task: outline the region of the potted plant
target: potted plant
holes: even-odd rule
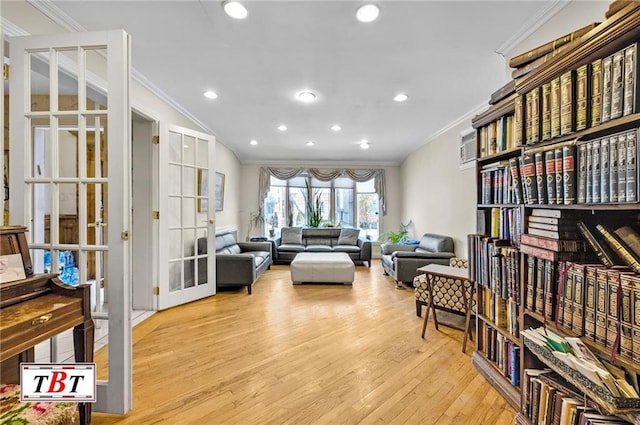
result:
[[[398,244],[407,239],[408,235],[408,227],[411,222],[405,225],[401,223],[400,228],[397,232],[392,231],[386,232],[383,236],[390,242],[394,244]]]
[[[305,182],[306,186],[305,200],[306,208],[306,213],[307,225],[310,227],[319,227],[322,221],[323,209],[324,205],[321,199],[321,194],[318,190],[314,190],[309,186],[308,182]]]
[[[250,218],[249,219],[249,223],[247,235],[248,240],[251,236],[251,232],[253,228],[259,231],[262,235],[263,230],[263,226],[266,220],[263,209],[262,207],[259,207],[257,211],[253,211],[249,213]]]

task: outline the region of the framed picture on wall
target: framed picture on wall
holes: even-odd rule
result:
[[[224,195],[225,175],[221,173],[216,172],[215,191],[215,201],[216,211],[222,211],[224,203]]]
[[[200,168],[197,171],[197,208],[198,212],[208,212],[208,188],[207,184],[208,170]]]

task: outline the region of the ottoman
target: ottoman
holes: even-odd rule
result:
[[[291,279],[294,284],[298,284],[305,282],[340,283],[352,284],[354,277],[354,273],[355,267],[353,262],[347,254],[342,252],[338,253],[313,252],[309,253],[298,253],[291,264]]]

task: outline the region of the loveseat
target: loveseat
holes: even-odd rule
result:
[[[246,286],[249,294],[251,294],[253,285],[265,270],[269,269],[272,262],[270,242],[237,242],[233,233],[225,232],[216,235],[216,288]],[[207,267],[205,258],[198,259],[199,281],[205,282],[207,278]],[[198,254],[207,254],[207,238],[198,238]]]
[[[372,254],[371,249],[371,241],[359,235],[360,230],[351,228],[315,228],[283,227],[279,238],[274,239],[274,262],[280,264],[289,264],[299,252],[342,252],[347,253],[354,263],[365,264],[370,267]]]
[[[449,265],[450,258],[454,257],[454,246],[452,237],[426,233],[422,237],[418,245],[409,245],[386,243],[381,244],[381,260],[385,275],[389,275],[399,284],[402,282],[411,285],[415,276],[419,275],[418,268],[429,264],[436,264]]]

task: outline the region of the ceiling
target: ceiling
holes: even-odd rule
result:
[[[355,20],[355,12],[360,3],[353,1],[264,1],[244,2],[250,15],[242,21],[226,16],[219,1],[54,1],[53,4],[86,30],[125,29],[132,37],[132,67],[188,112],[244,163],[312,161],[398,164],[410,153],[424,144],[439,131],[488,101],[489,94],[506,82],[505,61],[496,51],[521,33],[556,1],[382,1],[380,18],[368,25]],[[302,104],[294,96],[302,89],[312,89],[319,97],[313,104]],[[409,99],[404,103],[393,102],[393,96],[401,92],[408,93]],[[214,100],[206,99],[202,92],[213,89],[220,96]],[[362,150],[358,143],[365,138],[370,144],[370,149]],[[336,133],[329,128],[338,123],[343,129]],[[281,123],[289,127],[285,133],[276,129]],[[253,138],[259,142],[255,147],[248,144]],[[310,139],[315,146],[305,146]]]

